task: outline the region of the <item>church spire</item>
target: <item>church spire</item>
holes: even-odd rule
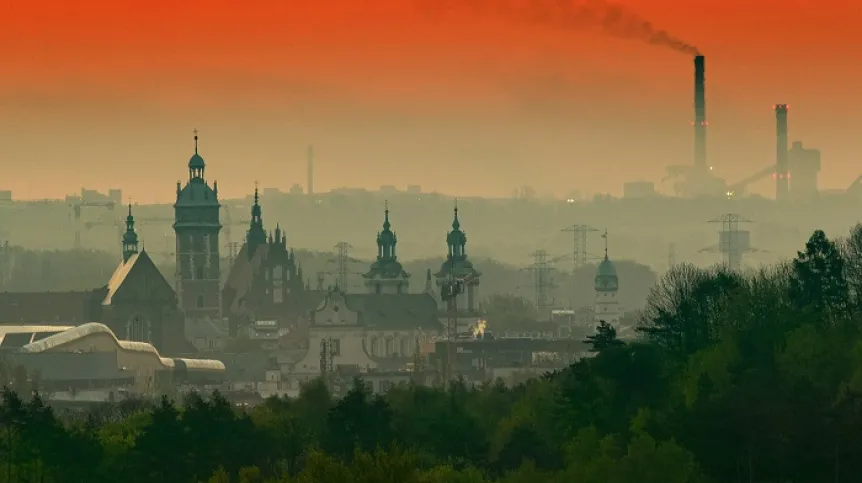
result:
[[[129,202],[128,209],[128,215],[126,219],[126,230],[122,237],[123,259],[124,263],[128,261],[131,257],[133,255],[138,253],[138,237],[134,227],[135,222],[132,213],[132,206]]]
[[[391,231],[391,224],[389,218],[388,199],[385,203],[383,231],[379,232],[377,237],[378,251],[378,260],[396,260],[396,251],[397,237],[393,231]]]
[[[255,184],[254,201],[251,210],[251,217],[250,226],[247,235],[246,241],[247,247],[246,249],[249,260],[253,257],[257,247],[266,244],[267,236],[263,226],[262,215],[262,209],[259,200],[259,190],[256,182]]]
[[[459,208],[458,210],[457,200],[456,200],[452,225],[452,231],[449,232],[447,236],[447,244],[449,249],[448,258],[462,259],[466,258],[466,234],[461,230],[461,226],[458,215]]]
[[[608,253],[608,233],[606,228],[603,234],[602,233],[602,237],[604,240],[604,260],[609,260]]]

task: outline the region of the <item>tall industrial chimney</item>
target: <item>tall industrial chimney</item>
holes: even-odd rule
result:
[[[307,159],[307,195],[314,195],[314,155],[313,146],[309,146],[308,150]]]
[[[788,148],[788,104],[776,104],[775,109],[777,127],[776,140],[777,144],[776,159],[776,170],[775,174],[776,186],[776,200],[783,200],[787,198],[789,187]]]
[[[708,172],[706,150],[706,129],[708,124],[706,118],[705,87],[705,56],[699,55],[694,58],[695,72],[694,99],[695,118],[694,119],[695,143],[694,162],[695,170],[700,173]]]

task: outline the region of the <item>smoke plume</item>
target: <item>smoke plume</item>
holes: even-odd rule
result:
[[[437,20],[456,10],[465,10],[471,13],[476,19],[491,16],[510,22],[570,30],[599,29],[606,34],[616,37],[642,41],[653,45],[666,47],[688,55],[699,55],[699,49],[663,30],[658,29],[651,23],[623,6],[602,0],[416,0],[421,11],[430,18]]]

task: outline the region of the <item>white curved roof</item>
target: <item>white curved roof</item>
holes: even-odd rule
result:
[[[47,351],[61,346],[94,334],[106,334],[111,336],[118,348],[126,351],[148,353],[158,358],[163,366],[169,369],[174,367],[174,362],[172,359],[161,357],[155,347],[148,343],[132,341],[122,341],[118,340],[113,332],[106,325],[98,323],[87,323],[23,346],[20,350],[25,353],[38,353]]]
[[[174,361],[180,361],[185,364],[187,369],[193,371],[205,371],[222,372],[226,370],[224,363],[221,361],[209,359],[191,359],[179,358]]]

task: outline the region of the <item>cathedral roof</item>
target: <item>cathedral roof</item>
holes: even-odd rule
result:
[[[359,326],[369,329],[378,330],[411,330],[420,329],[432,332],[439,331],[442,327],[437,317],[437,302],[433,297],[427,294],[342,294],[338,292],[331,292],[320,305],[315,312],[322,312],[329,304],[338,303],[336,299],[343,298],[343,303],[348,310],[359,314]],[[312,323],[317,326],[327,326],[326,321],[316,320]]]

